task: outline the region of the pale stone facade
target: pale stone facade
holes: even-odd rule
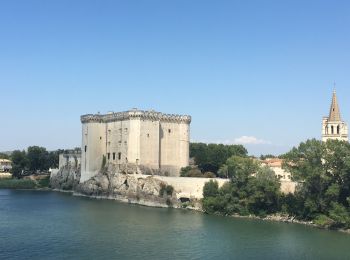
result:
[[[70,166],[74,167],[79,168],[81,164],[81,153],[73,152],[71,153],[65,153],[59,154],[59,169],[60,169],[66,166]]]
[[[295,192],[297,184],[297,182],[294,182],[291,177],[291,173],[287,171],[282,168],[283,160],[278,158],[272,158],[261,161],[262,164],[267,166],[274,171],[276,176],[279,180],[281,184],[281,191],[286,194]]]
[[[347,124],[343,121],[342,121],[339,107],[337,99],[336,92],[334,91],[333,93],[332,102],[329,115],[328,117],[324,117],[322,123],[322,141],[325,142],[330,139],[336,140],[347,141],[348,141],[348,128]]]
[[[182,167],[188,166],[189,162],[189,153],[190,127],[191,117],[186,115],[179,115],[165,114],[153,111],[145,111],[134,109],[126,112],[110,113],[104,115],[98,114],[83,115],[81,118],[82,126],[82,147],[81,170],[81,183],[96,175],[101,168],[104,156],[107,162],[120,166],[131,165],[142,166],[168,173],[171,176],[179,176],[179,172]]]

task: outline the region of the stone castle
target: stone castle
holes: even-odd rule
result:
[[[337,98],[336,91],[333,92],[331,107],[330,110],[329,115],[328,117],[324,117],[322,123],[322,141],[326,141],[330,139],[334,139],[344,141],[348,141],[348,127],[346,123],[342,120],[339,107]]]
[[[84,182],[97,175],[101,169],[104,159],[107,163],[114,164],[118,167],[129,167],[134,166],[137,168],[142,167],[161,172],[166,175],[171,176],[179,176],[180,168],[188,166],[189,162],[189,150],[191,117],[187,115],[181,115],[165,114],[153,111],[145,111],[134,109],[129,111],[115,113],[111,112],[104,115],[98,114],[90,114],[81,116],[82,130],[81,178],[79,182]]]

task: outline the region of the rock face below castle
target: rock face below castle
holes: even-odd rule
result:
[[[189,153],[190,127],[191,117],[184,115],[173,115],[165,114],[153,111],[143,111],[135,109],[129,111],[117,113],[109,113],[105,115],[95,114],[81,116],[82,129],[81,182],[84,182],[97,175],[105,159],[107,163],[113,164],[120,168],[126,165],[136,165],[136,167],[146,167],[155,171],[161,171],[164,175],[173,176],[179,176],[179,172],[182,167],[188,166],[189,162]]]

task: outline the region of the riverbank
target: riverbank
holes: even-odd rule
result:
[[[47,177],[36,180],[35,178],[25,178],[21,179],[11,178],[0,178],[0,189],[36,189],[38,190],[49,189],[49,183],[50,179],[48,175]]]
[[[204,212],[201,206],[201,201],[194,202],[190,203],[182,203],[180,202],[170,205],[161,201],[153,201],[141,199],[129,198],[128,197],[115,195],[111,196],[86,195],[78,192],[72,191],[62,190],[56,189],[52,189],[52,191],[66,193],[70,193],[74,196],[80,197],[84,197],[99,200],[113,200],[124,203],[156,208],[171,208],[178,209],[195,211],[203,213],[209,215],[213,215],[220,216],[224,218],[252,219],[258,220],[266,222],[276,222],[290,224],[297,224],[311,227],[324,230],[335,231],[350,234],[350,230],[340,229],[332,229],[323,227],[317,225],[311,221],[304,221],[296,219],[295,217],[281,214],[268,215],[265,217],[253,216],[255,215],[242,216],[237,214],[233,215],[208,214]]]

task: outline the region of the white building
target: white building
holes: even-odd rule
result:
[[[348,128],[347,124],[343,121],[342,120],[338,103],[337,98],[335,90],[333,93],[332,102],[329,115],[328,117],[324,117],[322,123],[322,141],[326,141],[330,139],[342,140],[343,141],[348,141]]]
[[[182,167],[188,166],[189,162],[189,153],[190,127],[191,117],[186,115],[179,115],[165,114],[153,111],[145,111],[134,109],[126,112],[110,113],[103,115],[97,114],[81,115],[82,130],[81,183],[96,175],[101,168],[104,156],[106,159],[107,163],[113,163],[119,166],[124,165],[129,165],[144,166],[167,173],[171,176],[179,176],[179,172]]]

